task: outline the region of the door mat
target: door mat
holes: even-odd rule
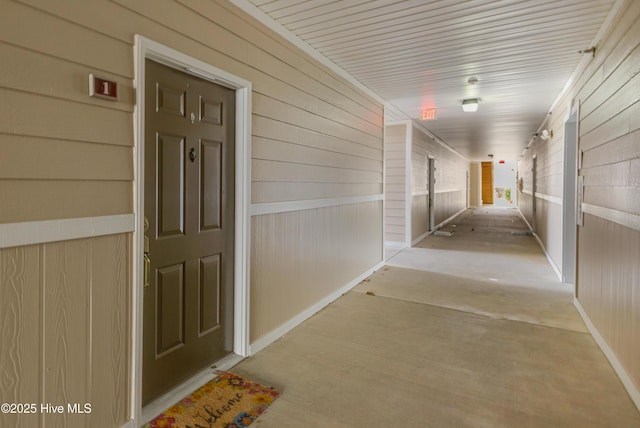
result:
[[[143,426],[143,428],[197,428],[201,427],[214,428],[240,428],[249,426],[257,417],[265,411],[280,394],[277,390],[247,380],[237,375],[227,372],[217,372],[218,374],[215,378]]]

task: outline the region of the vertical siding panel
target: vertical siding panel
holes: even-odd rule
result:
[[[90,374],[91,318],[89,292],[91,285],[90,271],[91,247],[88,240],[79,240],[44,245],[44,360],[45,377],[44,382],[44,402],[65,406],[69,403],[84,403],[90,395],[89,390]],[[65,413],[61,415],[47,414],[44,418],[47,427],[80,427],[85,425],[83,418]]]
[[[382,260],[382,201],[364,203],[254,216],[252,220],[252,232],[254,236],[251,258],[251,338],[252,343],[318,303]]]
[[[582,257],[590,263],[580,263],[578,267],[579,283],[578,298],[592,322],[614,351],[636,386],[640,386],[640,360],[637,355],[640,350],[640,277],[640,268],[637,262],[640,258],[640,232],[586,213],[583,227],[581,230],[579,251]]]
[[[101,424],[112,426],[120,426],[126,421],[128,412],[127,373],[128,352],[127,347],[129,336],[127,331],[129,279],[128,262],[130,252],[127,235],[115,235],[95,239],[92,243],[91,278],[92,290],[91,297],[92,317],[91,370],[91,401],[93,408],[87,423],[93,427]]]
[[[40,372],[39,368],[41,355],[40,306],[40,286],[39,249],[37,245],[27,247],[0,249],[0,403],[38,403],[38,412],[40,399]],[[21,415],[0,413],[0,426],[26,428],[38,426],[40,417],[38,414]]]

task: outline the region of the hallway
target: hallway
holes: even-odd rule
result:
[[[342,297],[273,344],[231,370],[282,390],[283,395],[259,421],[259,427],[516,427],[640,427],[640,416],[610,365],[586,329],[572,303],[572,290],[560,282],[515,209],[480,208],[467,210],[442,230],[455,232],[450,236],[430,236],[415,246],[393,256],[384,267]]]

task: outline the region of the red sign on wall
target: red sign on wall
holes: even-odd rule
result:
[[[93,74],[89,74],[89,95],[116,101],[118,98],[118,82],[97,77]]]

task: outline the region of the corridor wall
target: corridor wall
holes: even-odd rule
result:
[[[429,197],[428,181],[429,157],[435,159],[435,192],[434,196],[435,226],[439,226],[467,207],[467,176],[471,163],[451,148],[436,140],[421,126],[411,120],[388,123],[385,127],[385,242],[409,247],[428,235]]]
[[[521,210],[529,222],[533,222],[531,206],[534,196],[541,207],[535,220],[540,238],[560,267],[562,261],[558,257],[561,246],[562,203],[572,203],[562,199],[563,132],[570,105],[579,106],[579,174],[583,180],[583,189],[581,225],[577,226],[578,243],[576,305],[636,403],[640,409],[640,263],[640,135],[640,26],[640,2],[629,0],[623,2],[609,29],[597,43],[596,52],[552,112],[545,126],[553,130],[554,136],[550,142],[535,140],[522,159],[520,169],[524,182],[524,191],[521,195]],[[540,195],[530,193],[532,156],[537,155]],[[572,222],[562,227],[576,227]]]
[[[30,415],[0,414],[0,427],[70,426],[113,427],[132,423],[133,288],[141,285],[132,281],[132,233],[135,227],[134,202],[134,110],[136,106],[134,83],[134,35],[140,35],[252,82],[251,205],[250,342],[265,347],[302,315],[306,315],[383,261],[383,106],[361,90],[226,1],[130,0],[0,0],[0,198],[0,397],[9,402],[93,403],[93,412],[85,415]],[[89,72],[119,82],[119,100],[115,102],[87,96]]]

